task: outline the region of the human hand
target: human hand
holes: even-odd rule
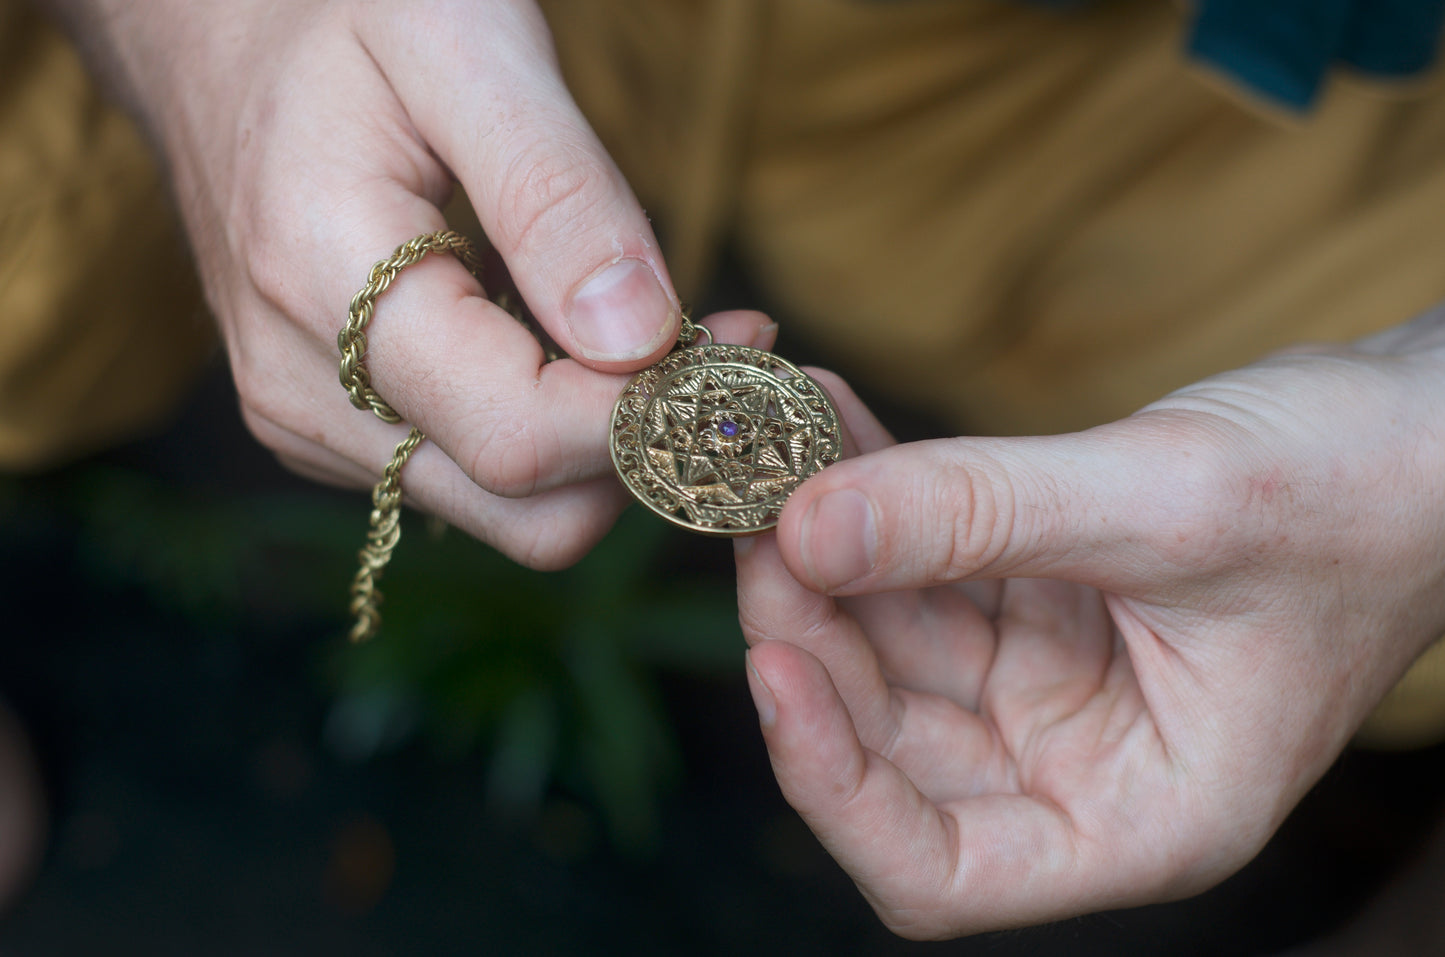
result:
[[[533,336],[494,304],[458,263],[440,254],[407,269],[381,299],[368,332],[371,382],[395,411],[430,437],[406,469],[407,498],[528,564],[549,568],[574,561],[607,529],[623,503],[606,451],[607,421],[626,372],[648,365],[671,346],[680,321],[678,304],[646,215],[573,103],[559,76],[546,26],[531,0],[404,3],[322,2],[202,4],[173,0],[140,5],[111,0],[62,0],[73,24],[160,145],[229,355],[247,424],[294,471],[357,488],[373,485],[405,430],[354,410],[338,382],[336,335],[371,266],[407,239],[445,226],[441,211],[459,180],[534,316],[571,359],[547,364]],[[751,344],[767,322],[755,314],[723,321],[718,338]]]
[[[1440,353],[1386,337],[1359,345],[1281,356],[1189,387],[1123,421],[1075,435],[1010,439],[959,439],[895,446],[853,398],[836,397],[865,455],[828,468],[792,495],[775,534],[738,547],[740,610],[764,737],[783,792],[893,930],[910,937],[955,936],[1189,895],[1219,881],[1251,858],[1417,654],[1445,628],[1445,392]]]

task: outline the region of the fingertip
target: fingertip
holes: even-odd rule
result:
[[[751,649],[745,653],[748,685],[759,717],[760,724],[765,731],[773,726],[776,720],[777,709],[776,698],[771,689],[754,664]]]
[[[746,562],[752,554],[756,543],[755,536],[749,535],[746,535],[733,538],[734,556],[736,562]]]
[[[832,593],[870,574],[878,560],[879,544],[877,508],[867,494],[853,486],[824,487],[820,493],[798,502],[791,512],[785,507],[779,526],[779,543],[785,565],[799,581],[818,592]]]
[[[759,708],[769,708],[763,730],[774,772],[788,801],[806,816],[832,805],[841,783],[847,791],[862,775],[867,761],[850,713],[824,664],[806,650],[783,640],[769,640],[753,646],[748,653],[749,681],[756,684],[755,704],[761,691],[767,692]]]
[[[700,320],[699,324],[706,327],[715,342],[745,345],[764,351],[772,350],[776,338],[778,327],[766,314],[755,310],[726,310],[711,314]]]
[[[747,650],[746,655],[749,667],[771,690],[781,674],[779,669],[785,667],[784,662],[791,656],[790,652],[799,650],[783,641],[768,639],[759,642]]]
[[[845,458],[869,453],[898,443],[891,433],[870,410],[844,378],[830,370],[808,366],[803,370],[820,383],[838,411],[844,427]]]
[[[756,684],[755,703],[759,692],[763,692],[769,711],[765,729],[775,728],[782,711],[788,711],[789,739],[798,730],[799,720],[826,714],[830,698],[838,698],[823,664],[805,650],[783,640],[769,639],[754,644],[746,653],[750,685]]]
[[[775,322],[769,322],[759,327],[751,343],[752,347],[764,351],[771,351],[775,346],[780,326]]]
[[[588,277],[572,295],[566,309],[566,322],[574,347],[574,357],[609,370],[646,364],[665,351],[676,337],[682,312],[676,298],[651,264],[640,259],[629,258],[615,261]]]
[[[748,663],[778,702],[780,711],[792,709],[791,719],[801,723],[794,728],[806,726],[804,737],[817,732],[812,723],[819,720],[830,722],[837,717],[846,722],[849,739],[855,738],[852,719],[825,663],[810,650],[789,640],[772,638],[759,641],[748,650]]]

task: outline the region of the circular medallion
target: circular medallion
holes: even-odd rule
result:
[[[773,527],[790,492],[807,478],[842,456],[837,413],[819,384],[790,363],[767,352],[743,346],[708,344],[676,350],[635,376],[621,394],[612,415],[611,452],[614,465],[625,486],[647,507],[675,524],[700,533],[722,536],[753,534]]]

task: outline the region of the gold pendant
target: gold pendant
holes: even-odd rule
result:
[[[697,332],[708,333],[685,319],[680,342],[689,343],[633,377],[619,398],[612,415],[610,453],[621,481],[638,500],[668,521],[693,531],[714,536],[750,535],[772,528],[793,488],[842,456],[838,414],[820,385],[789,362],[767,352],[743,346],[696,342]]]

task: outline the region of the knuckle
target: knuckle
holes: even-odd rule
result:
[[[947,516],[949,521],[936,523],[940,558],[934,570],[934,579],[937,584],[954,581],[990,568],[998,562],[1006,550],[1014,515],[1014,497],[1007,482],[982,477],[972,469],[963,469],[946,482],[933,482],[929,487],[929,507],[934,514]]]
[[[579,223],[584,223],[599,202],[605,186],[606,173],[592,162],[584,151],[550,143],[545,148],[537,147],[519,153],[503,177],[497,216],[499,230],[517,251],[544,250],[557,245],[557,239],[576,232]]]
[[[957,935],[956,929],[942,920],[920,912],[916,909],[879,904],[875,904],[874,908],[880,920],[889,931],[902,938],[914,941],[938,941],[952,938]]]
[[[287,317],[305,316],[311,305],[305,291],[310,288],[306,283],[296,281],[296,268],[297,256],[283,248],[279,241],[259,238],[245,244],[241,256],[246,281],[258,297]],[[278,235],[263,224],[252,230],[261,236]]]
[[[560,533],[555,525],[546,521],[514,523],[503,529],[494,529],[488,543],[523,566],[539,571],[558,571],[572,566],[588,553],[594,540],[586,529]]]
[[[298,450],[314,447],[329,448],[331,444],[324,427],[313,418],[307,416],[304,405],[298,401],[294,390],[286,387],[282,379],[263,362],[246,360],[240,353],[233,353],[231,367],[242,423],[255,440],[278,457],[290,456],[295,459]]]
[[[472,479],[489,492],[507,498],[526,498],[537,492],[544,475],[542,454],[535,430],[526,421],[493,423],[465,458],[465,466]]]
[[[819,782],[823,789],[820,795],[830,809],[830,813],[844,820],[866,819],[873,811],[867,776],[870,759],[861,749],[849,754],[846,760],[840,762],[831,779]]]
[[[335,483],[339,481],[336,475],[327,471],[305,454],[307,450],[296,442],[295,436],[284,427],[252,406],[243,402],[240,409],[242,421],[249,434],[287,470],[304,478]]]
[[[772,638],[768,616],[748,596],[740,594],[738,605],[739,626],[747,643],[753,645]]]
[[[274,388],[271,375],[263,364],[241,355],[232,358],[232,376],[239,400],[243,421],[254,436],[269,448],[274,444],[267,439],[279,435],[288,416],[287,390]]]
[[[265,448],[275,451],[279,449],[282,441],[283,431],[254,405],[245,400],[244,395],[240,404],[241,415],[244,426],[254,439]]]
[[[1199,573],[1211,571],[1218,562],[1238,557],[1243,551],[1230,544],[1256,527],[1249,517],[1249,492],[1225,453],[1210,446],[1192,448],[1187,454],[1174,455],[1168,466],[1172,489],[1154,527],[1158,530],[1153,544],[1160,561],[1166,565]]]
[[[538,571],[560,571],[573,565],[581,559],[588,551],[587,543],[575,538],[560,540],[533,537],[516,549],[512,556],[517,561],[525,566]]]
[[[267,392],[265,381],[267,377],[264,364],[256,361],[248,350],[233,348],[230,353],[230,368],[233,385],[241,402],[243,410],[252,409],[259,411],[259,407]]]
[[[771,596],[758,594],[758,589],[750,589],[747,594],[740,593],[738,605],[739,623],[747,642],[754,644],[767,640],[782,640],[801,648],[814,650],[825,648],[835,635],[841,613],[834,602],[821,596],[806,596],[784,602],[777,601]]]

